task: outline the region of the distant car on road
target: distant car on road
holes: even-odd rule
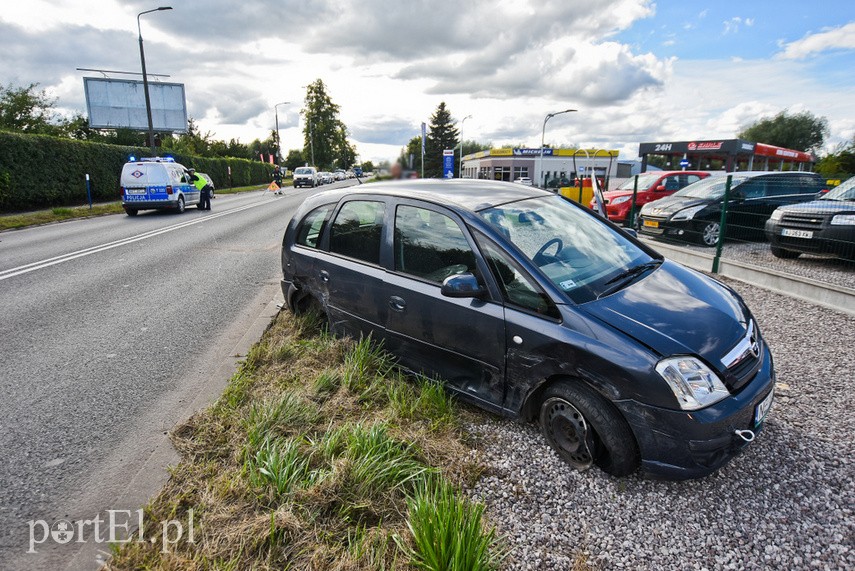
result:
[[[795,258],[804,253],[836,256],[848,260],[855,260],[855,177],[852,177],[839,186],[824,194],[817,200],[795,205],[780,207],[774,211],[765,228],[770,244],[772,254],[780,258]]]
[[[658,171],[639,174],[638,178],[636,198],[636,214],[643,205],[649,202],[666,197],[691,184],[710,176],[711,173],[703,171]],[[608,217],[614,223],[627,224],[632,205],[633,190],[636,184],[634,176],[614,189],[603,193]],[[592,210],[597,208],[593,199],[589,206]]]
[[[293,181],[293,185],[295,188],[304,187],[309,187],[313,188],[318,186],[320,180],[317,171],[314,167],[303,166],[305,167],[298,167],[294,170]]]
[[[527,177],[522,177],[518,178],[513,181],[514,183],[521,184],[529,186],[533,186],[533,182],[531,178]]]
[[[461,179],[383,182],[320,193],[306,200],[289,223],[282,242],[282,290],[289,308],[297,312],[317,311],[335,334],[369,336],[391,352],[404,370],[438,379],[462,399],[495,413],[525,421],[538,420],[547,442],[572,466],[582,470],[596,464],[611,475],[627,475],[639,467],[651,474],[674,479],[701,477],[717,470],[753,440],[773,402],[773,358],[749,309],[734,291],[709,277],[674,263],[583,207],[547,191],[504,182]]]
[[[818,174],[809,172],[747,171],[733,173],[730,198],[727,210],[728,236],[749,239],[762,239],[765,224],[777,207],[810,201],[825,189],[825,182]],[[717,244],[720,233],[721,210],[727,177],[719,176],[704,179],[688,186],[668,197],[648,203],[642,207],[639,218],[638,230],[643,234],[696,241],[705,246],[711,247]]]
[[[335,182],[335,178],[333,174],[329,172],[323,171],[319,174],[323,184],[330,184],[334,182]]]

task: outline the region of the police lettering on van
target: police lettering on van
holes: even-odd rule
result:
[[[185,168],[170,157],[154,157],[150,158],[133,159],[124,165],[120,180],[123,207],[129,216],[135,216],[139,210],[154,209],[172,209],[181,214],[187,206],[200,204],[200,191],[192,184]]]

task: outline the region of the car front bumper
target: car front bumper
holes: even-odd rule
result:
[[[758,406],[773,390],[775,377],[771,354],[764,343],[763,364],[751,381],[735,394],[709,407],[696,411],[671,410],[644,404],[637,401],[618,401],[614,403],[627,419],[637,439],[641,453],[643,473],[652,477],[673,480],[681,480],[704,477],[714,472],[726,464],[748,445],[747,441],[736,434],[737,430],[749,430],[756,434],[763,428],[763,422],[755,423],[755,414]]]
[[[652,236],[669,237],[685,239],[690,239],[693,235],[697,235],[696,228],[694,220],[680,220],[676,221],[669,219],[641,216],[640,215],[638,229],[641,234]],[[657,227],[645,226],[645,220],[653,221],[657,223]]]
[[[855,258],[855,230],[850,226],[828,226],[812,231],[812,238],[801,238],[782,236],[781,232],[783,228],[776,221],[768,220],[765,229],[766,236],[772,246],[787,250],[813,254],[825,254],[848,258]]]

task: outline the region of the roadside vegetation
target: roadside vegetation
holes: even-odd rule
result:
[[[391,358],[368,340],[337,339],[322,331],[316,319],[281,313],[250,353],[217,402],[172,431],[172,441],[183,457],[162,491],[146,508],[144,537],[160,537],[160,521],[187,520],[191,509],[195,520],[194,543],[185,536],[164,552],[160,542],[131,542],[118,547],[107,569],[356,569],[487,570],[498,568],[506,549],[484,517],[484,506],[468,500],[460,489],[480,476],[481,467],[472,461],[461,425],[466,412],[435,381],[405,378],[393,365]]]

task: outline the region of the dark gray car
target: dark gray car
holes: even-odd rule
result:
[[[325,314],[334,333],[375,337],[410,372],[441,378],[453,393],[487,410],[522,420],[539,420],[547,440],[569,464],[581,469],[596,464],[613,475],[626,475],[641,466],[647,473],[677,479],[703,476],[719,468],[743,448],[762,427],[773,398],[773,359],[748,308],[733,290],[697,272],[667,260],[608,221],[553,193],[511,183],[455,180],[380,183],[319,194],[307,200],[288,225],[282,247],[283,289],[288,306],[298,312],[313,308]]]

